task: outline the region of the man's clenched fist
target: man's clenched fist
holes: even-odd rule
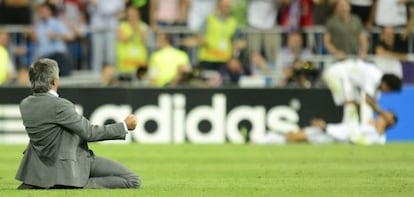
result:
[[[124,121],[125,121],[125,122],[127,126],[128,130],[134,130],[136,128],[137,124],[137,117],[135,115],[131,114],[127,116]]]

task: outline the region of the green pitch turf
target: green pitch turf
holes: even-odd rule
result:
[[[141,189],[135,190],[57,190],[39,191],[27,190],[23,191],[15,189],[20,182],[14,180],[14,176],[19,164],[24,146],[14,145],[0,145],[0,196],[4,197],[15,196],[71,196],[103,197],[108,196],[114,197],[123,196],[270,196],[414,196],[414,143],[393,143],[383,146],[364,147],[349,145],[312,145],[298,144],[283,146],[225,145],[140,145],[136,144],[126,145],[109,145],[95,144],[91,146],[97,155],[111,158],[123,163],[141,176],[143,183]]]

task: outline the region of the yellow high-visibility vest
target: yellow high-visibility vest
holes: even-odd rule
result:
[[[175,48],[171,47],[166,47],[155,52],[151,55],[149,63],[150,78],[155,79],[155,84],[158,88],[166,85],[171,82],[176,78],[178,74],[178,70],[180,66],[188,66],[190,65],[188,56],[185,52]]]
[[[2,46],[0,46],[0,85],[4,83],[7,79],[8,71],[9,58],[8,51]]]
[[[117,41],[117,68],[120,73],[130,73],[134,72],[139,67],[146,66],[147,62],[147,50],[146,46],[145,41],[141,40],[140,32],[134,32],[131,25],[127,22],[122,22],[119,27],[121,32],[128,37],[133,36],[132,40],[125,42]],[[141,23],[139,28],[147,28],[146,24]]]
[[[219,19],[217,15],[211,14],[207,19],[207,27],[204,38],[206,43],[200,48],[199,55],[199,61],[218,62],[226,62],[231,59],[232,51],[232,38],[235,33],[237,25],[237,21],[233,17],[229,17],[224,20]]]

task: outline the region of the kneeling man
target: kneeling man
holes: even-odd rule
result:
[[[87,119],[76,112],[73,104],[69,101],[60,97],[57,93],[59,82],[59,68],[56,61],[49,59],[41,59],[30,65],[29,76],[33,94],[24,99],[20,105],[20,111],[26,131],[30,139],[17,173],[16,179],[24,182],[17,188],[22,189],[51,189],[92,188],[140,188],[141,179],[133,172],[119,163],[112,160],[96,156],[88,147],[88,142],[121,139],[125,139],[127,132],[135,129],[137,122],[135,115],[128,115],[123,122],[102,126],[92,125]]]

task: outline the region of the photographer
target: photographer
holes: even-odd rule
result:
[[[283,83],[284,83],[286,87],[301,88],[310,88],[315,86],[316,82],[318,79],[320,72],[320,70],[316,67],[314,63],[307,61],[305,62],[299,59],[295,59],[290,67],[284,67],[283,72],[285,77]]]

